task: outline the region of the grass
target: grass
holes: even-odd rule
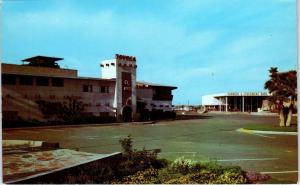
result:
[[[252,124],[254,125],[250,125],[246,127],[244,127],[244,129],[253,130],[269,131],[273,131],[290,132],[297,132],[297,125],[292,125],[289,127],[281,127],[278,125],[262,124]]]

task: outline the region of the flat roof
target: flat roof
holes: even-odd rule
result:
[[[28,62],[32,62],[40,60],[47,62],[54,62],[58,61],[63,60],[63,58],[53,57],[43,56],[37,55],[39,56],[36,56],[24,59],[21,61]]]
[[[210,94],[202,96],[203,97],[211,96],[214,97],[219,97],[234,96],[269,96],[271,95],[267,92],[228,92],[224,93]]]
[[[116,80],[114,78],[112,79],[99,78],[91,77],[82,77],[78,76],[74,77],[62,76],[51,76],[43,75],[27,74],[11,73],[4,73],[6,72],[2,73],[4,72],[0,73],[3,75],[4,74],[12,75],[25,76],[31,76],[42,77],[57,78],[73,79],[76,79],[81,80],[79,79],[86,80],[93,80],[106,81],[115,82]]]

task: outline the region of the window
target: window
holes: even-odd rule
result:
[[[16,76],[15,75],[3,74],[2,77],[2,84],[11,85],[15,85],[16,83]]]
[[[20,76],[20,85],[33,85],[33,77],[29,76]]]
[[[83,85],[83,92],[88,92],[88,87],[89,89],[88,85]]]
[[[64,79],[60,78],[52,78],[52,86],[57,87],[63,87],[64,85]]]
[[[49,79],[46,77],[37,77],[36,80],[36,85],[39,86],[48,86],[49,84]]]
[[[103,93],[109,93],[109,87],[107,86],[100,86],[100,92]]]
[[[83,85],[83,92],[93,92],[93,86],[91,85]]]

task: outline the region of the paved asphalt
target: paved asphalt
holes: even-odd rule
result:
[[[134,140],[134,147],[141,150],[144,146],[148,149],[158,148],[162,149],[160,156],[172,160],[182,156],[194,160],[216,160],[225,165],[240,165],[243,169],[252,171],[265,172],[278,180],[282,180],[297,183],[298,175],[298,165],[297,136],[279,135],[259,135],[237,132],[236,129],[259,123],[264,124],[277,124],[277,117],[269,116],[229,115],[217,115],[209,114],[201,119],[170,121],[164,121],[153,124],[133,124],[127,123],[123,125],[113,125],[107,126],[99,125],[79,127],[62,127],[30,129],[5,129],[3,132],[3,139],[11,139],[34,140],[54,142],[59,142],[61,147],[82,151],[96,153],[113,153],[121,150],[118,140],[131,134]]]

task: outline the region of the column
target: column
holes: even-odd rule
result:
[[[226,95],[225,100],[225,107],[226,105],[225,111],[228,112],[228,97]]]
[[[253,106],[252,103],[253,105],[253,100],[252,95],[250,101],[251,99],[251,112],[254,112],[252,110]]]
[[[242,96],[242,112],[244,112],[245,111],[244,106],[244,96]]]

